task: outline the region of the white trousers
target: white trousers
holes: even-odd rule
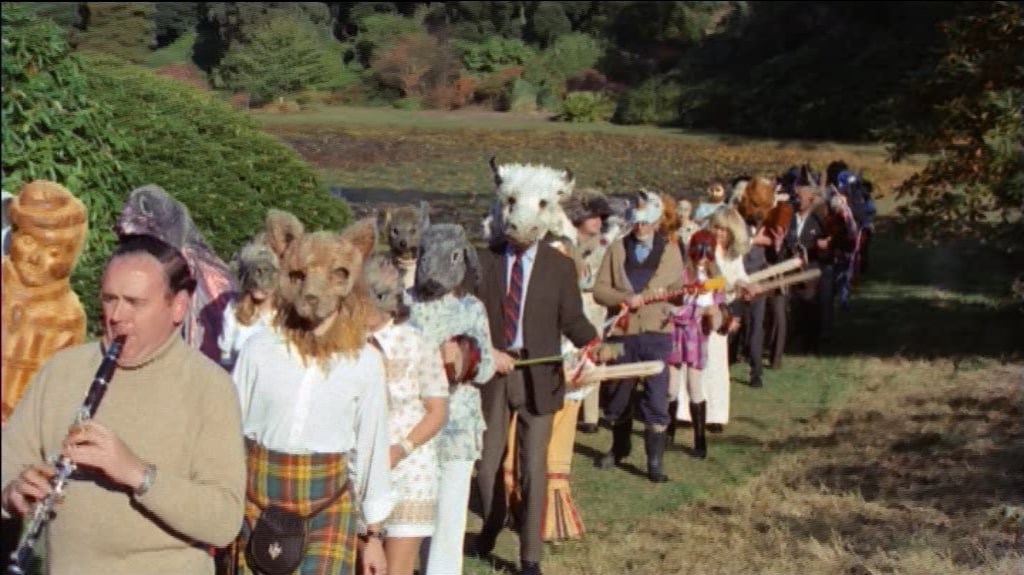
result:
[[[463,545],[468,513],[470,490],[474,461],[454,461],[441,464],[434,535],[429,540],[429,552],[427,558],[421,557],[421,565],[426,565],[426,575],[461,575],[463,563]],[[425,549],[428,540],[424,540],[424,544],[420,550]]]

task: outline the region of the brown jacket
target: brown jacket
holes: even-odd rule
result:
[[[597,337],[597,332],[583,313],[581,293],[577,285],[576,270],[572,260],[543,242],[538,246],[523,305],[522,315],[524,351],[527,357],[547,357],[561,355],[561,338],[564,334],[575,346],[582,347]],[[493,346],[501,351],[508,348],[504,333],[503,300],[506,290],[507,269],[504,244],[478,250],[482,278],[476,294],[486,307]],[[524,367],[529,407],[532,413],[542,415],[554,412],[562,408],[565,390],[562,362],[552,362]],[[486,406],[493,398],[489,395],[497,392],[494,385],[486,385],[481,388],[482,400]]]
[[[603,259],[593,290],[594,298],[597,303],[610,308],[610,314],[614,315],[618,313],[620,304],[634,294],[633,288],[628,280],[624,265],[626,258],[626,253],[623,239],[619,239],[610,246]],[[677,242],[666,240],[665,246],[659,265],[647,285],[640,294],[646,297],[653,295],[659,288],[669,291],[681,289],[683,283],[683,264],[681,251]],[[627,330],[614,327],[611,335],[632,335],[649,332],[660,333],[671,333],[672,327],[668,319],[668,314],[672,304],[665,302],[654,302],[629,312]]]

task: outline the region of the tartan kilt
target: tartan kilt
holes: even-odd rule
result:
[[[246,438],[247,462],[247,479],[245,520],[240,534],[229,551],[230,561],[229,573],[236,575],[256,575],[246,564],[244,549],[252,529],[263,509],[272,503],[304,516],[344,488],[348,490],[317,515],[307,520],[306,555],[294,575],[349,575],[355,573],[357,531],[352,492],[347,486],[347,463],[344,454],[330,453],[296,455],[269,450],[253,440]]]

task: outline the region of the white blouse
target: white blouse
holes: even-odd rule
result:
[[[725,254],[721,248],[717,248],[715,257],[716,263],[727,284],[725,295],[725,302],[730,303],[736,298],[736,285],[737,281],[748,281],[748,275],[744,266],[743,257],[730,258]]]
[[[389,476],[389,446],[385,375],[382,354],[367,343],[354,358],[338,357],[328,363],[326,370],[314,361],[305,367],[277,329],[270,327],[255,334],[242,349],[232,376],[241,402],[244,434],[269,449],[287,453],[346,453],[363,523],[381,523],[390,513],[394,503]]]

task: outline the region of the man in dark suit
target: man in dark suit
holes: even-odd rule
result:
[[[832,252],[830,248],[830,240],[826,226],[820,189],[811,182],[800,182],[795,187],[798,204],[782,247],[783,259],[799,255],[805,259],[807,269],[821,269],[821,276],[816,280],[790,286],[790,293],[795,334],[802,342],[803,352],[818,353],[823,333],[824,306],[832,303]]]
[[[506,238],[478,252],[482,279],[475,293],[487,309],[498,375],[481,389],[482,408],[487,427],[484,434],[482,455],[476,479],[480,492],[484,525],[475,550],[481,555],[490,554],[507,514],[502,467],[512,412],[517,414],[518,483],[522,491],[523,511],[520,526],[522,574],[539,574],[543,545],[541,525],[547,487],[547,447],[551,434],[553,414],[563,407],[565,386],[561,360],[515,368],[513,364],[516,358],[526,359],[561,355],[561,336],[565,336],[579,348],[598,338],[596,330],[583,313],[582,300],[573,261],[542,241],[520,245]]]

